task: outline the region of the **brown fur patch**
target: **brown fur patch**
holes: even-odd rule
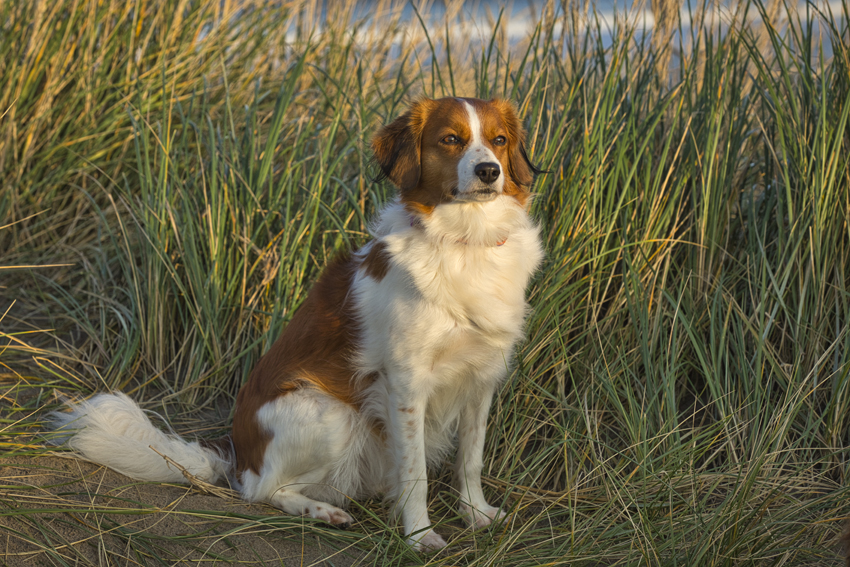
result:
[[[372,148],[377,162],[380,166],[384,175],[397,187],[403,191],[415,188],[419,181],[420,169],[420,141],[423,129],[435,100],[423,99],[414,103],[408,111],[381,129],[372,141]]]
[[[259,474],[267,446],[271,439],[271,434],[260,427],[256,415],[260,408],[278,397],[303,387],[315,387],[349,404],[358,405],[360,392],[371,380],[354,380],[355,371],[351,362],[359,330],[349,295],[350,286],[357,262],[348,256],[336,259],[327,267],[280,337],[260,360],[238,394],[233,424],[233,440],[236,453],[237,471],[251,470]]]
[[[366,274],[377,281],[381,281],[389,270],[390,266],[390,256],[386,244],[382,241],[374,241],[369,252],[362,261],[361,266],[364,270]]]
[[[452,98],[447,98],[436,101],[422,130],[420,146],[421,168],[419,182],[414,189],[401,192],[401,200],[409,210],[428,215],[436,206],[453,201],[453,192],[458,186],[457,170],[459,161],[463,157],[464,149],[463,145],[447,145],[440,143],[447,135],[454,135],[463,140],[468,140],[471,135],[468,116],[465,108],[459,100]]]
[[[534,180],[534,174],[539,172],[530,161],[525,150],[526,133],[521,121],[513,104],[508,101],[494,99],[490,102],[498,111],[508,132],[509,168],[511,179],[523,187],[530,187]]]

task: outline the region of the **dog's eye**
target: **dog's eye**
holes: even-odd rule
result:
[[[503,146],[505,145],[507,141],[505,137],[503,136],[498,136],[491,142],[496,146]]]
[[[456,145],[460,143],[460,140],[454,135],[449,135],[444,137],[441,141],[441,143],[448,145]]]

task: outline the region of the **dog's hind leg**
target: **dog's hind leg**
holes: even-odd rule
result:
[[[327,394],[307,387],[279,397],[265,405],[256,413],[261,429],[272,434],[263,454],[262,465],[256,470],[241,470],[241,488],[243,497],[252,501],[265,501],[289,514],[320,519],[335,525],[344,525],[352,522],[352,517],[342,509],[351,499],[372,491],[365,490],[360,465],[363,460],[368,429],[352,407]]]
[[[353,518],[343,510],[326,503],[314,500],[294,490],[281,488],[269,499],[269,503],[287,513],[296,516],[305,516],[325,521],[342,528],[347,528],[353,522]]]

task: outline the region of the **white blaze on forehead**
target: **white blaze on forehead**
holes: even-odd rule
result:
[[[491,187],[501,194],[504,184],[504,170],[495,154],[485,143],[480,118],[474,107],[468,101],[461,101],[465,108],[469,120],[470,136],[466,150],[458,165],[458,187],[460,192],[472,191],[481,183],[475,173],[475,165],[488,162],[499,164],[502,170],[501,175]]]
[[[471,138],[469,142],[470,149],[476,145],[482,145],[482,136],[480,120],[476,111],[470,103],[466,101],[462,101],[469,117],[471,134]]]

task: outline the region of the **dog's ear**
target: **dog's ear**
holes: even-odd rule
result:
[[[543,172],[533,165],[528,157],[525,147],[526,133],[519,118],[515,107],[511,102],[495,99],[490,102],[499,110],[508,132],[509,156],[509,173],[512,179],[519,185],[525,187],[530,187],[534,180],[534,176]]]
[[[372,141],[372,147],[375,158],[382,171],[383,176],[387,178],[402,191],[413,189],[417,186],[420,178],[421,140],[422,133],[429,112],[433,105],[433,100],[423,99],[414,103],[408,111],[381,129]]]

